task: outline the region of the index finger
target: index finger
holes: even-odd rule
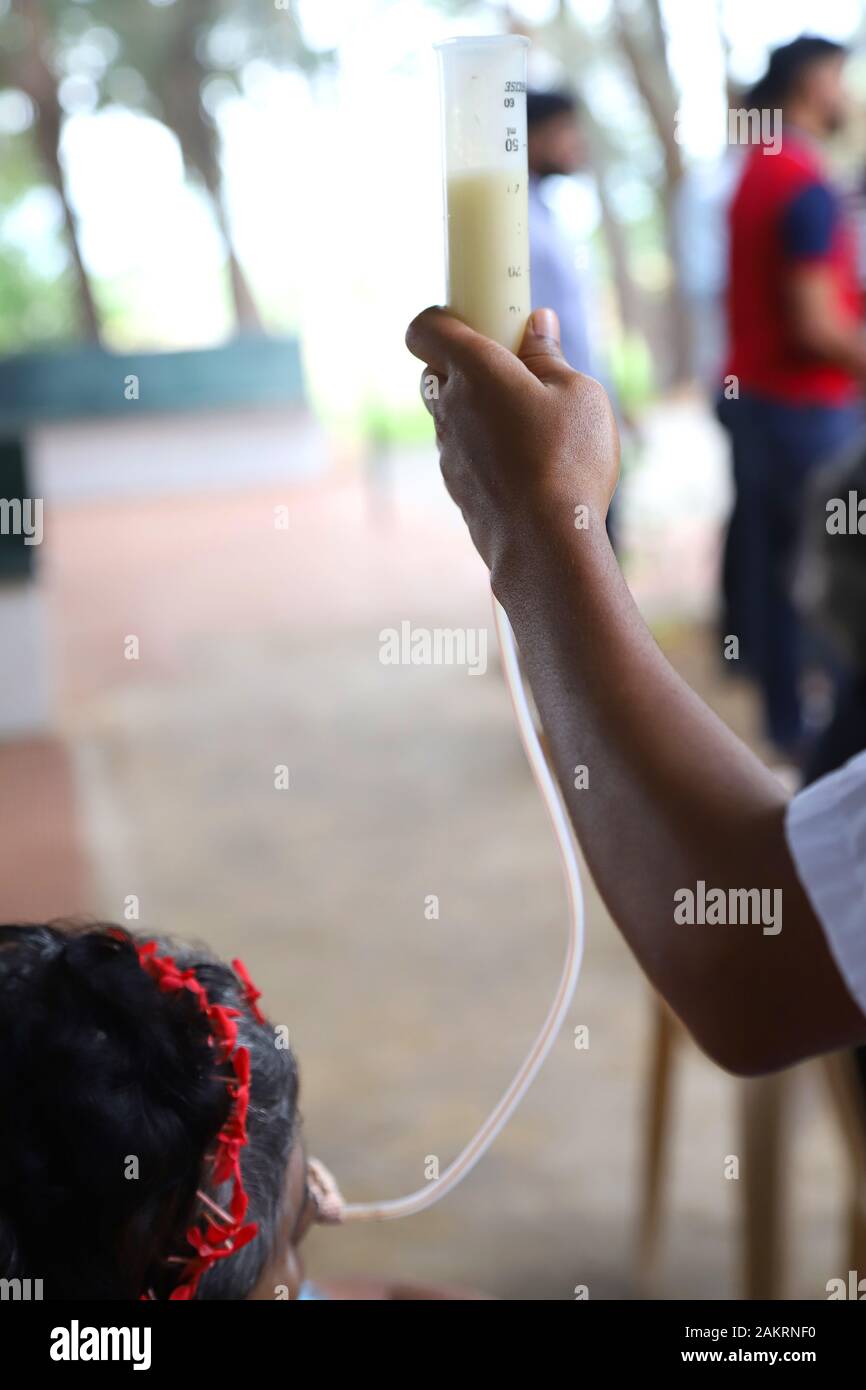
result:
[[[482,357],[501,354],[512,355],[492,340],[478,333],[446,309],[439,306],[431,306],[420,313],[409,324],[405,340],[409,351],[423,362],[446,368],[479,361]]]

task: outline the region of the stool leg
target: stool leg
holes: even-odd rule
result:
[[[857,1271],[860,1278],[866,1275],[866,1107],[853,1055],[847,1051],[831,1054],[821,1059],[821,1065],[842,1135],[848,1172],[847,1225],[847,1269]]]
[[[786,1105],[789,1074],[779,1073],[775,1075],[741,1081],[741,1130],[743,1154],[740,1173],[742,1208],[743,1297],[747,1299],[777,1299],[783,1296],[784,1256],[785,1166],[782,1161]]]
[[[670,1122],[672,1075],[678,1026],[674,1017],[658,996],[653,996],[652,1036],[649,1053],[649,1075],[645,1098],[645,1131],[639,1224],[638,1253],[639,1280],[644,1285],[651,1277],[657,1253],[664,1171]]]
[[[861,1194],[850,1199],[848,1209],[847,1270],[857,1270],[858,1280],[866,1276],[866,1205]]]

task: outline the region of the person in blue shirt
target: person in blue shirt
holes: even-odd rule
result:
[[[601,356],[591,345],[588,280],[581,266],[581,247],[561,222],[545,197],[545,184],[553,178],[574,175],[588,166],[589,148],[582,126],[580,106],[573,94],[563,90],[529,91],[527,95],[530,266],[532,307],[553,306],[559,318],[562,354],[573,369],[601,380],[608,393],[621,428],[627,428],[612,382],[608,380]],[[615,498],[607,513],[607,529],[612,545],[617,546],[617,503]]]
[[[592,375],[599,375],[591,347],[587,320],[586,289],[578,262],[579,248],[561,225],[545,199],[543,186],[550,177],[573,175],[587,165],[587,145],[580,124],[578,103],[571,94],[559,91],[531,92],[527,94],[530,262],[533,307],[552,306],[557,312],[561,326],[563,355],[574,369]]]

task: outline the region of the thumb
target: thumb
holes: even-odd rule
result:
[[[533,374],[544,383],[561,378],[563,371],[572,372],[561,351],[559,320],[554,310],[547,308],[533,310],[527,323],[522,342],[517,355]]]

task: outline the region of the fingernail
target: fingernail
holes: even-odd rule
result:
[[[532,312],[532,323],[533,331],[537,336],[558,338],[558,321],[555,312],[548,308],[540,308]]]

